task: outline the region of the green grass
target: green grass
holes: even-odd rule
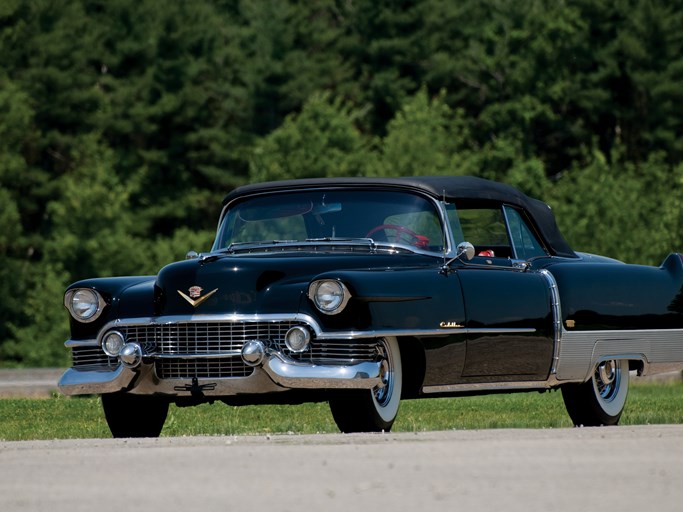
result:
[[[571,426],[560,392],[530,393],[403,401],[393,430],[413,432],[431,430],[506,428],[554,428]],[[310,404],[295,406],[252,406],[232,407],[218,403],[187,408],[172,407],[161,436],[266,434],[283,433],[324,433],[337,431],[326,403]],[[99,398],[71,398],[60,396],[49,399],[0,399],[0,440],[28,440],[70,438],[104,438],[111,437],[102,414]],[[666,384],[643,384],[632,386],[624,415],[621,421],[621,425],[683,423],[683,383]]]

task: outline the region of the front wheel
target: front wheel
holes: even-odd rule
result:
[[[402,366],[398,341],[394,338],[386,338],[379,341],[379,355],[381,359],[381,375],[382,385],[378,386],[372,390],[341,392],[329,401],[331,411],[336,424],[341,431],[346,433],[361,432],[389,432],[398,414],[402,389]]]
[[[567,410],[575,426],[586,426],[617,425],[621,416],[627,399],[629,383],[629,360],[608,360],[600,363],[596,368],[591,379],[582,384],[562,386],[562,394]]]
[[[159,437],[166,419],[169,407],[168,401],[154,397],[135,395],[119,392],[118,393],[104,394],[101,398],[106,421],[114,438]]]

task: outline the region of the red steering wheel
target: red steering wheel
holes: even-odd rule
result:
[[[385,233],[388,241],[395,243],[401,241],[402,238],[409,243],[417,248],[426,249],[429,245],[429,238],[418,234],[411,230],[403,226],[392,224],[382,224],[371,229],[365,236],[369,238],[374,234],[382,230],[392,230],[397,232],[393,237],[393,240]]]

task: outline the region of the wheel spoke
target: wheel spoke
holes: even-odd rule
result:
[[[598,393],[601,398],[608,402],[612,401],[615,397],[618,391],[621,375],[621,371],[617,361],[609,360],[602,363],[597,367],[594,376],[595,381]]]

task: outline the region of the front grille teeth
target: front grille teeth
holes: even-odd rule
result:
[[[253,373],[254,368],[248,366],[239,358],[230,358],[187,359],[183,358],[163,359],[155,359],[155,369],[157,376],[161,379],[185,379],[198,378],[202,379],[247,377]]]
[[[72,361],[73,367],[81,370],[104,371],[115,369],[119,363],[117,358],[107,356],[99,346],[95,346],[91,347],[74,347],[72,350]]]
[[[242,362],[241,349],[247,341],[259,339],[292,359],[305,363],[325,365],[354,363],[377,360],[377,343],[374,339],[349,341],[335,340],[313,340],[307,350],[301,353],[291,352],[286,346],[284,340],[286,332],[294,326],[302,326],[301,322],[285,320],[259,322],[251,321],[181,322],[167,323],[118,325],[117,329],[123,334],[127,342],[136,342],[142,346],[145,354],[154,360],[156,374],[159,379],[216,378],[237,378],[250,376],[255,369]],[[118,359],[107,356],[99,346],[74,348],[72,355],[74,367],[85,370],[113,370],[119,365]]]

